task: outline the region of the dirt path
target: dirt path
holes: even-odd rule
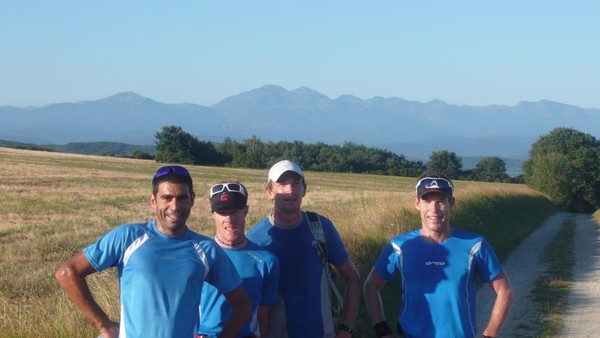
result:
[[[508,318],[501,331],[500,337],[531,337],[536,324],[531,321],[537,317],[536,308],[530,298],[530,293],[534,286],[537,277],[544,273],[545,267],[539,263],[540,255],[559,230],[564,220],[572,216],[578,226],[575,234],[576,264],[574,268],[574,282],[565,319],[566,328],[561,337],[600,337],[600,325],[597,320],[600,316],[600,241],[598,227],[591,215],[560,213],[551,217],[519,246],[502,265],[509,275],[515,294],[515,301]],[[493,294],[488,286],[484,286],[477,293],[478,303],[477,319],[480,332],[484,329],[490,314],[494,299]]]
[[[562,332],[561,337],[600,337],[600,233],[598,225],[590,215],[576,215],[577,229],[575,235],[575,248],[576,264],[574,268],[574,281],[568,300],[567,312],[564,318],[565,329]]]

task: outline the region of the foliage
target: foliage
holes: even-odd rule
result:
[[[600,166],[600,142],[590,135],[568,128],[556,128],[547,135],[543,136],[532,145],[529,159],[523,165],[525,181],[530,186],[546,194],[556,203],[567,210],[583,212],[594,212],[600,205],[600,176],[597,171]]]
[[[299,164],[303,169],[312,171],[381,174],[397,176],[418,176],[423,170],[423,164],[418,161],[409,161],[404,157],[388,151],[347,142],[342,145],[330,145],[320,142],[313,144],[307,144],[297,140],[292,142],[284,141],[263,143],[255,135],[251,138],[240,143],[227,137],[223,143],[216,146],[218,153],[224,160],[225,165],[241,168],[267,168],[279,160],[284,159],[289,159]]]
[[[450,152],[446,150],[442,150],[437,152],[433,152],[430,156],[429,160],[426,165],[428,172],[444,175],[451,179],[456,179],[461,176],[462,164],[462,159],[454,152]]]
[[[161,131],[155,134],[156,140],[156,156],[155,158],[157,162],[163,162],[187,164],[220,164],[219,156],[212,143],[198,140],[197,138],[186,132],[181,127],[171,126],[164,126]]]
[[[154,156],[140,150],[134,150],[131,156],[132,158],[141,159],[154,159]]]
[[[504,182],[508,178],[506,166],[505,161],[498,157],[485,157],[477,164],[473,171],[473,175],[475,180],[487,182]]]

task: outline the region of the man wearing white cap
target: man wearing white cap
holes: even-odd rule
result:
[[[476,277],[490,285],[497,297],[488,324],[483,328],[482,337],[492,338],[497,336],[510,308],[512,301],[512,287],[490,244],[479,234],[450,227],[450,212],[455,203],[452,182],[447,178],[434,174],[425,174],[419,178],[415,188],[414,206],[420,212],[421,224],[420,229],[397,236],[385,247],[366,280],[364,288],[367,309],[373,323],[376,337],[395,337],[385,318],[380,293],[381,288],[397,274],[401,275],[402,293],[397,330],[406,337],[427,337],[436,338],[457,337],[474,338],[477,333],[475,300],[476,292]]]
[[[287,328],[274,328],[274,324],[281,324],[281,320],[272,317],[267,337],[286,338],[351,337],[359,306],[361,281],[357,270],[344,246],[339,234],[331,221],[322,215],[318,215],[324,237],[327,259],[337,270],[346,282],[346,292],[344,296],[344,307],[336,327],[333,317],[327,271],[324,267],[322,259],[313,246],[315,239],[307,213],[301,210],[302,200],[306,193],[306,184],[303,170],[296,164],[287,159],[274,164],[269,171],[266,189],[267,196],[273,203],[273,212],[258,222],[247,234],[248,238],[265,247],[277,255],[280,263],[280,292],[285,314],[285,323]]]

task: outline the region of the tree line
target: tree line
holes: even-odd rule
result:
[[[155,160],[159,162],[261,169],[267,168],[281,159],[289,159],[299,164],[303,169],[311,171],[377,174],[395,176],[416,177],[427,171],[441,173],[452,179],[460,179],[493,182],[523,182],[522,176],[513,178],[508,175],[505,162],[498,157],[485,157],[471,170],[462,170],[462,159],[453,152],[445,151],[433,152],[428,162],[408,160],[403,155],[399,155],[387,150],[369,147],[347,141],[341,145],[330,145],[320,142],[311,144],[298,141],[263,142],[255,136],[240,142],[227,137],[222,143],[203,142],[177,126],[166,126],[155,134],[156,155]]]

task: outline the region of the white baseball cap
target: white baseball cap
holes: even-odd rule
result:
[[[293,162],[288,160],[282,160],[273,165],[270,169],[268,175],[268,182],[271,181],[277,182],[281,176],[286,172],[291,171],[297,174],[304,180],[304,174],[300,166]]]

